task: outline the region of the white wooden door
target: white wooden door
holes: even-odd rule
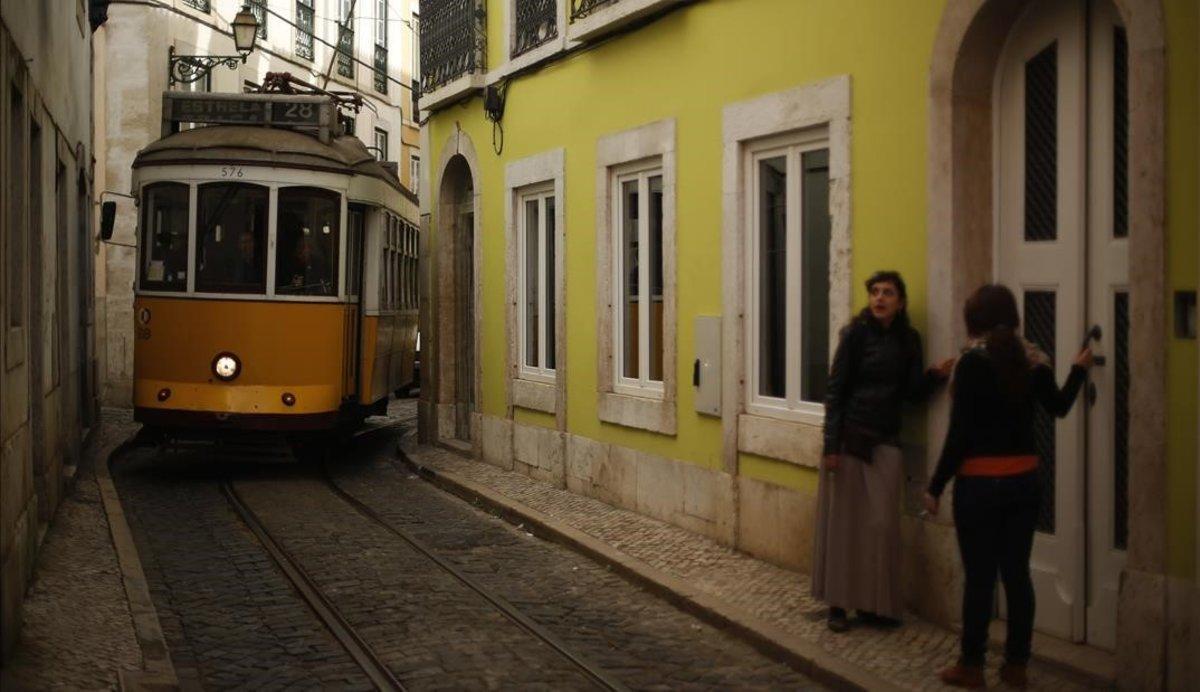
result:
[[[1046,0],[1033,3],[1014,27],[1000,60],[996,85],[997,277],[1016,292],[1025,336],[1041,346],[1053,360],[1059,382],[1064,381],[1089,325],[1098,324],[1104,334],[1096,348],[1106,362],[1092,371],[1091,383],[1066,418],[1056,421],[1040,412],[1037,423],[1043,494],[1031,565],[1037,600],[1036,629],[1052,635],[1111,648],[1115,644],[1116,589],[1124,557],[1128,414],[1128,307],[1127,216],[1124,203],[1125,153],[1128,108],[1124,94],[1123,35],[1114,9],[1100,0]]]

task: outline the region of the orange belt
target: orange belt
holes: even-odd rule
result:
[[[1019,475],[1035,471],[1038,465],[1038,457],[1033,455],[1025,456],[997,456],[968,458],[964,461],[959,471],[959,475],[966,476],[975,476],[998,477]]]

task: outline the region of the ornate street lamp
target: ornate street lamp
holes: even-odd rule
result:
[[[237,69],[238,65],[246,62],[247,57],[254,49],[257,39],[258,21],[248,4],[244,4],[241,11],[237,14],[232,23],[234,43],[239,55],[222,56],[175,55],[173,45],[169,50],[169,85],[173,86],[178,83],[191,83],[203,78],[219,65],[224,65],[232,69]]]

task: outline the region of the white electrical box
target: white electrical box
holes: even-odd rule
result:
[[[721,318],[717,316],[696,316],[695,321],[694,339],[695,347],[695,357],[692,370],[692,382],[695,394],[695,408],[697,412],[718,417],[721,415]]]

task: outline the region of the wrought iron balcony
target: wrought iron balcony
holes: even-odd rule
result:
[[[432,0],[423,5],[420,25],[421,71],[421,93],[428,94],[462,76],[481,72],[484,68],[484,58],[486,46],[486,13],[483,0]]]
[[[517,57],[557,37],[558,33],[557,18],[559,0],[515,0],[515,26],[510,57]]]
[[[203,12],[210,12],[210,0],[184,0],[185,4]]]
[[[337,56],[337,71],[340,76],[351,78],[355,77],[354,44],[354,30],[347,25],[339,24],[339,36]]]
[[[314,57],[314,38],[313,34],[314,12],[312,5],[312,0],[297,0],[296,7],[296,44],[295,51],[297,56],[312,61]]]
[[[257,35],[259,40],[268,38],[266,30],[267,24],[266,0],[249,0],[249,6],[251,11],[254,15],[258,23]]]
[[[378,93],[387,94],[388,90],[388,49],[376,43],[374,54],[374,88]]]
[[[572,21],[578,20],[588,16],[601,8],[614,4],[620,0],[570,0],[571,4],[571,10],[570,17]]]

